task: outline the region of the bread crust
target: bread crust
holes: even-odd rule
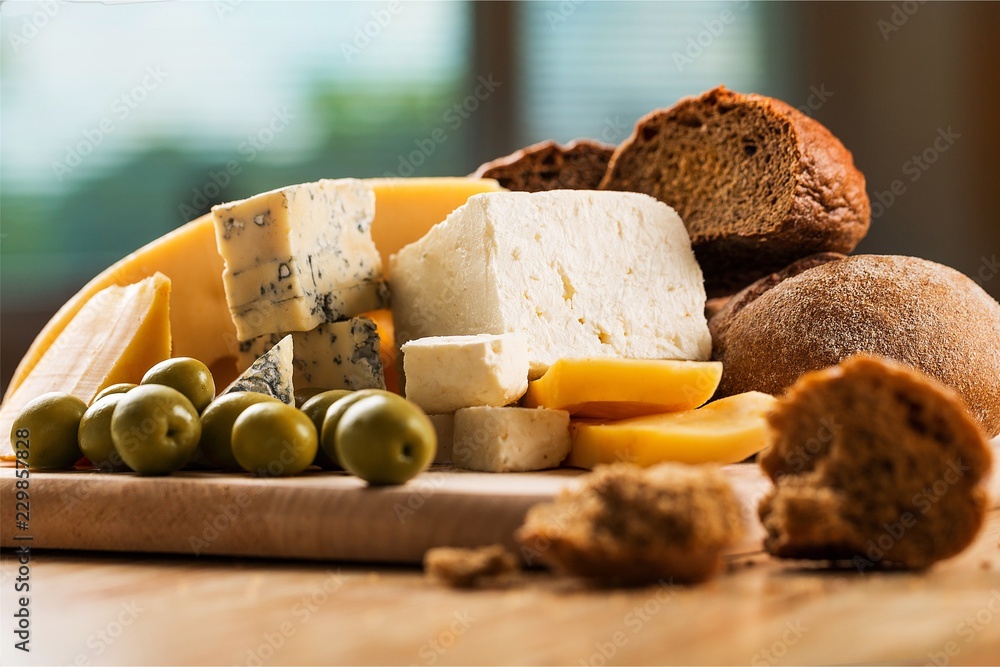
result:
[[[767,533],[765,548],[778,557],[852,561],[861,570],[878,567],[924,568],[937,561],[958,554],[972,542],[982,526],[989,502],[982,482],[991,467],[992,451],[957,393],[914,370],[887,359],[858,354],[839,365],[803,375],[775,407],[768,420],[775,434],[772,445],[761,454],[760,466],[776,485],[759,503],[759,514]]]
[[[802,257],[823,252],[850,253],[867,232],[870,221],[870,207],[863,174],[854,166],[852,154],[823,125],[783,102],[763,95],[734,93],[721,86],[696,97],[685,98],[669,109],[654,111],[639,120],[632,134],[615,151],[599,188],[642,192],[656,197],[678,210],[691,232],[693,246],[704,273],[709,297],[729,295],[759,278],[781,268]],[[772,172],[766,180],[792,179],[791,192],[769,203],[736,201],[732,192],[743,192],[711,171],[720,160],[706,160],[696,153],[717,155],[719,149],[703,137],[701,150],[693,153],[672,136],[671,129],[690,139],[692,132],[684,127],[727,123],[731,110],[740,108],[767,119],[773,136],[794,146],[789,174],[769,161]],[[658,142],[654,150],[671,155],[684,150],[685,173],[672,176],[650,167],[650,142]],[[701,214],[707,200],[721,207],[725,201],[739,220],[736,230],[725,230]],[[697,192],[687,190],[668,178],[698,185]]]
[[[968,277],[948,267],[927,260],[902,256],[857,255],[819,265],[786,278],[764,290],[752,286],[736,297],[712,321],[713,357],[725,364],[717,398],[753,390],[779,395],[806,372],[834,365],[853,354],[868,353],[886,357],[919,370],[959,393],[988,437],[1000,432],[1000,305]]]
[[[577,139],[563,146],[550,140],[537,143],[481,165],[472,176],[476,178],[492,178],[509,190],[534,192],[558,189],[595,189],[603,176],[615,147],[588,139]]]

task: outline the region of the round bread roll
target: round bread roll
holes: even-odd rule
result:
[[[805,372],[833,365],[856,353],[882,355],[918,369],[956,391],[989,437],[1000,433],[1000,305],[968,277],[948,267],[927,260],[902,256],[858,255],[816,266],[762,289],[761,280],[734,297],[710,322],[714,343],[713,356],[725,365],[717,398],[751,390],[780,394]]]

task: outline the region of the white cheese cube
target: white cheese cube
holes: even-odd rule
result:
[[[383,366],[379,355],[380,341],[375,323],[371,319],[358,317],[340,322],[323,324],[309,332],[292,332],[290,336],[294,344],[293,375],[295,387],[317,387],[327,389],[385,389]],[[246,365],[269,349],[282,338],[282,334],[272,334],[241,343],[239,349],[241,367]]]
[[[232,383],[221,394],[236,392],[256,392],[272,396],[289,405],[294,405],[293,362],[293,342],[291,336],[285,336],[259,357]]]
[[[383,282],[382,262],[371,238],[370,229],[374,215],[374,193],[364,182],[354,179],[328,180],[278,189],[239,201],[213,207],[217,246],[225,262],[223,278],[227,301],[240,339],[247,340],[276,332],[311,331],[324,322],[333,322],[387,305],[388,293]]]
[[[447,414],[432,414],[428,415],[431,422],[434,427],[438,441],[436,453],[433,463],[438,464],[445,464],[451,462],[453,446],[454,432],[454,413]]]
[[[711,340],[704,314],[705,294],[701,270],[695,259],[687,232],[679,216],[670,207],[644,194],[603,191],[552,191],[539,193],[505,192],[475,195],[420,240],[407,246],[392,258],[393,313],[398,343],[429,336],[521,332],[527,336],[532,380],[541,376],[550,364],[562,357],[611,356],[629,358],[707,360],[711,352]]]
[[[485,472],[503,472],[539,470],[558,466],[570,451],[569,413],[561,410],[537,409],[510,407],[473,407],[460,410],[455,413],[452,456],[452,462],[456,467]]]
[[[522,333],[510,333],[501,335],[451,336],[421,338],[402,345],[406,397],[431,414],[453,412],[462,408],[476,406],[503,406],[516,401],[527,391],[529,365],[527,341]]]

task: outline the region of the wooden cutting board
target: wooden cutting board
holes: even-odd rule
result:
[[[32,472],[30,476],[30,518],[27,532],[16,529],[14,468],[0,468],[0,542],[4,548],[21,544],[14,536],[31,535],[31,548],[125,551],[407,563],[419,563],[428,548],[439,546],[476,546],[501,543],[514,548],[512,536],[530,506],[551,499],[563,488],[576,482],[583,471],[560,470],[532,473],[485,474],[437,466],[403,486],[373,488],[346,473],[314,472],[291,478],[261,479],[245,474],[184,472],[165,477],[142,477],[129,473],[105,474],[94,471]],[[754,464],[739,464],[726,467],[749,518],[754,515],[757,501],[770,485]],[[761,532],[752,532],[733,553],[758,551]]]
[[[16,529],[15,468],[0,467],[0,543],[4,548],[25,544],[14,537],[30,535],[32,548],[67,549],[401,563],[419,563],[427,549],[439,546],[471,547],[499,543],[515,548],[512,536],[531,505],[550,500],[562,489],[577,482],[583,471],[565,469],[533,473],[485,474],[437,466],[407,484],[394,487],[369,487],[361,480],[345,473],[313,472],[290,478],[261,479],[245,474],[184,472],[165,477],[142,477],[128,473],[106,474],[95,471],[33,472],[30,476],[30,515],[28,531]],[[724,467],[738,496],[749,531],[730,554],[759,552],[763,529],[755,518],[757,502],[771,485],[755,464],[737,464]],[[989,484],[996,507],[1000,498],[1000,462],[996,464]],[[994,440],[995,461],[1000,461],[1000,441]]]

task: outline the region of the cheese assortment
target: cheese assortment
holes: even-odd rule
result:
[[[7,437],[17,416],[30,401],[48,392],[66,392],[88,403],[105,387],[119,383],[138,383],[148,368],[170,356],[171,344],[169,309],[171,280],[158,273],[131,285],[107,287],[93,295],[81,308],[38,360],[32,371],[6,399],[0,412],[0,426]],[[0,451],[7,459],[14,456],[10,438],[4,437]]]
[[[559,410],[480,406],[460,409],[455,414],[453,432],[452,463],[459,468],[487,472],[510,472],[539,470],[557,467],[569,453],[571,445],[569,429],[570,419],[568,412]]]
[[[430,414],[449,413],[465,407],[482,406],[503,406],[517,401],[526,392],[529,363],[526,337],[519,333],[508,333],[499,335],[453,336],[431,337],[412,340],[402,346],[404,373],[408,380],[405,386],[405,396]]]
[[[769,406],[764,395],[739,396],[700,407],[717,389],[722,365],[708,361],[712,344],[704,316],[705,291],[683,222],[670,207],[642,194],[594,191],[506,192],[494,181],[470,179],[340,179],[290,186],[212,208],[212,214],[138,253],[143,262],[167,264],[182,277],[181,308],[212,311],[179,315],[167,309],[170,281],[160,275],[110,294],[78,295],[75,314],[54,322],[22,364],[23,372],[2,410],[16,414],[18,402],[48,390],[75,390],[66,367],[48,360],[71,346],[87,345],[99,336],[98,320],[110,318],[115,349],[96,363],[104,370],[79,366],[89,385],[76,393],[88,401],[103,384],[137,379],[111,369],[147,366],[171,355],[168,317],[181,323],[185,350],[199,350],[220,375],[242,371],[221,393],[257,392],[294,406],[294,390],[396,390],[396,371],[404,370],[407,398],[429,415],[425,444],[435,448],[434,461],[472,470],[494,472],[531,471],[566,465],[587,467],[624,458],[645,465],[663,460],[698,461],[738,460],[762,448],[766,435],[763,416]],[[179,256],[195,249],[209,257],[197,267],[186,266]],[[138,258],[101,280],[121,280],[128,270],[145,271]],[[323,438],[326,455],[340,447],[339,430]],[[201,341],[193,335],[200,315],[210,324]],[[225,313],[225,325],[214,324],[219,311]],[[200,291],[193,286],[198,276],[207,286]],[[359,397],[356,405],[382,405]]]
[[[344,321],[322,324],[311,331],[290,333],[293,355],[293,384],[300,388],[310,387],[354,390],[374,388],[386,389],[380,352],[380,339],[375,322],[365,317],[355,317]],[[247,367],[284,337],[280,334],[273,334],[240,343],[240,364]]]
[[[522,404],[527,407],[543,407],[566,410],[575,416],[611,419],[620,419],[644,415],[695,409],[709,400],[717,388],[722,377],[722,364],[718,362],[700,362],[665,359],[584,358],[580,359],[560,359],[548,369],[544,376],[530,383]]]
[[[549,365],[564,357],[610,357],[708,360],[712,345],[704,313],[705,295],[702,276],[681,219],[671,208],[649,196],[633,193],[588,191],[553,191],[536,193],[502,192],[476,195],[418,241],[402,249],[391,261],[392,308],[398,344],[428,336],[521,333],[527,337],[531,379],[539,378]]]

